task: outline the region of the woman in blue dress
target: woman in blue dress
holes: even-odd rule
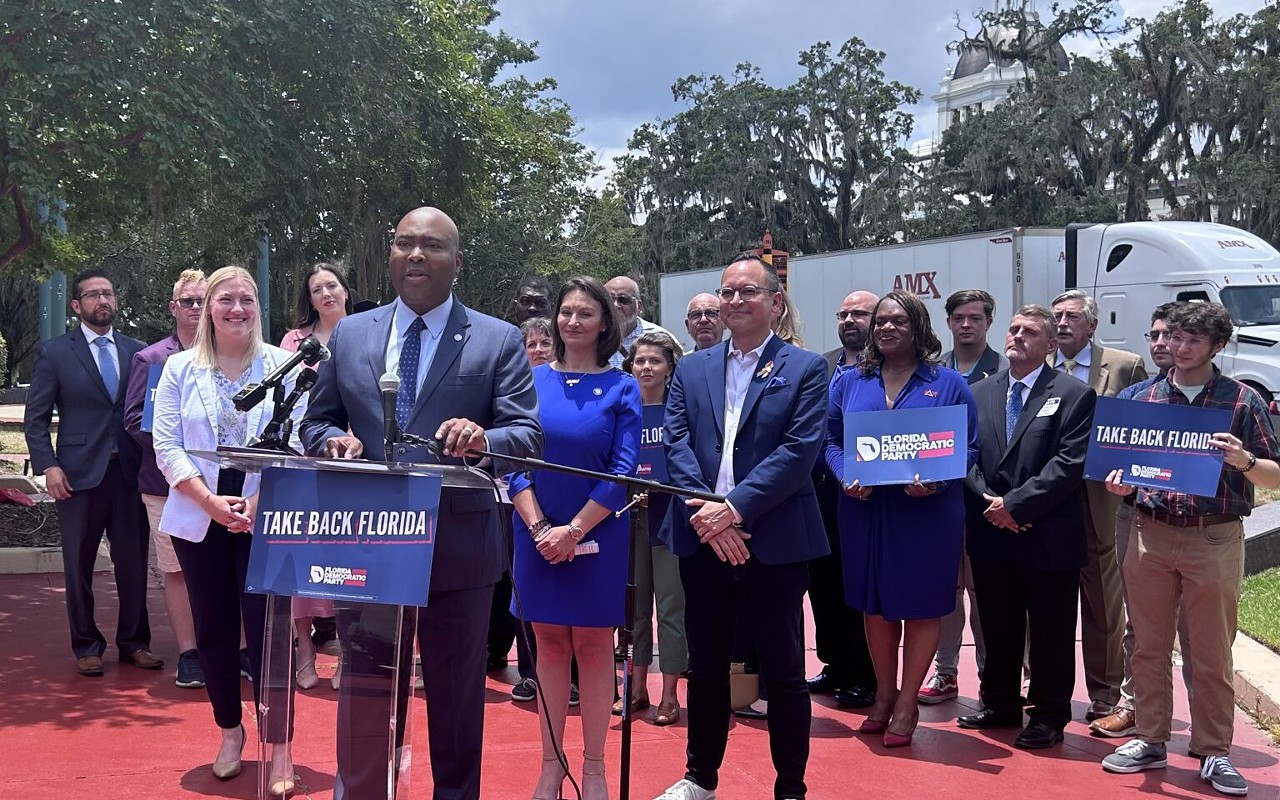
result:
[[[629,519],[613,515],[627,503],[624,486],[545,470],[515,474],[509,482],[514,514],[513,614],[533,625],[538,646],[536,669],[545,714],[540,714],[544,763],[533,798],[557,798],[568,766],[560,761],[555,743],[562,742],[569,699],[571,657],[578,661],[583,735],[582,797],[586,800],[607,800],[603,755],[614,690],[613,627],[623,624],[629,543]],[[620,347],[621,333],[610,295],[596,279],[583,277],[570,279],[559,291],[553,336],[554,362],[533,369],[545,439],[544,460],[605,473],[628,476],[635,470],[641,429],[640,392],[635,378],[609,367],[609,359]],[[599,552],[574,554],[579,545],[596,546]]]
[[[846,413],[962,405],[967,409],[967,463],[972,466],[978,454],[976,405],[966,381],[958,372],[938,366],[941,344],[932,330],[927,309],[915,295],[895,290],[880,300],[873,310],[871,333],[859,368],[846,371],[833,383],[829,407],[825,457],[834,475],[846,489],[838,507],[846,603],[864,613],[866,635],[877,679],[876,700],[858,732],[883,735],[886,748],[909,745],[919,717],[917,695],[937,647],[940,619],[954,608],[965,517],[962,480],[935,483],[900,486],[863,487],[845,478],[844,423]],[[902,644],[902,679],[898,683],[898,648]]]

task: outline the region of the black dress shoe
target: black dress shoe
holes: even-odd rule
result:
[[[1017,736],[1014,743],[1016,747],[1023,749],[1045,749],[1063,742],[1063,731],[1058,728],[1054,728],[1040,722],[1031,722]]]
[[[827,694],[837,692],[842,688],[841,683],[830,673],[824,669],[821,673],[807,681],[808,689],[811,694]]]
[[[839,708],[857,709],[871,707],[875,701],[875,691],[865,686],[855,686],[850,688],[837,690],[834,694],[835,705]]]
[[[981,730],[1003,728],[1018,728],[1022,726],[1021,712],[1007,713],[996,712],[988,708],[974,714],[960,716],[957,720],[958,725],[963,728]]]
[[[767,705],[762,701],[758,700],[751,705],[738,709],[734,709],[732,713],[737,717],[750,720],[763,720],[767,719]],[[755,706],[764,706],[764,708],[758,708]]]
[[[486,672],[493,672],[502,670],[507,668],[509,662],[506,656],[498,655],[492,655],[487,658],[486,665]]]

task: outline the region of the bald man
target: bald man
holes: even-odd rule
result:
[[[629,353],[634,342],[643,334],[653,332],[665,333],[674,340],[679,341],[676,336],[664,328],[641,317],[642,302],[638,285],[634,279],[624,276],[617,276],[606,282],[605,287],[612,297],[623,336],[619,352],[610,357],[610,366],[620,369],[625,356]]]
[[[720,316],[720,301],[714,294],[704,292],[696,295],[689,301],[685,321],[686,328],[694,343],[694,351],[706,349],[720,343],[723,339],[725,328],[724,322]]]

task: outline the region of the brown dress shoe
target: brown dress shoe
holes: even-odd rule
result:
[[[1089,726],[1093,735],[1111,738],[1122,738],[1135,735],[1137,731],[1136,724],[1136,716],[1134,710],[1123,708],[1117,708],[1114,713],[1094,721]]]
[[[76,659],[76,668],[80,675],[91,677],[101,677],[104,673],[103,662],[100,656],[89,656]]]
[[[130,663],[139,668],[149,670],[157,670],[162,668],[164,664],[163,660],[157,657],[148,649],[143,648],[127,654],[123,653],[120,656],[120,661],[126,663]]]

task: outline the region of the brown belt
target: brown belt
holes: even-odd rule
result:
[[[1145,515],[1162,524],[1180,528],[1197,527],[1202,527],[1226,523],[1239,522],[1241,517],[1237,515],[1223,514],[1197,515],[1175,515],[1149,509],[1145,507],[1137,506],[1138,510]]]

